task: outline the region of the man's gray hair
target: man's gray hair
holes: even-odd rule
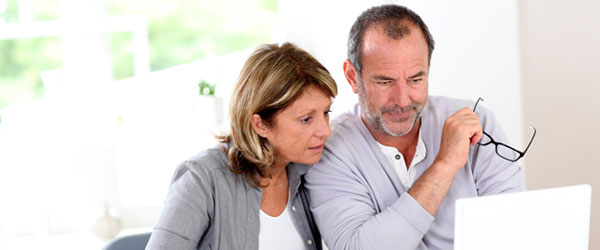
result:
[[[365,32],[372,24],[384,24],[384,29],[388,37],[395,39],[401,39],[411,32],[406,25],[401,23],[407,21],[411,22],[420,28],[425,37],[428,47],[429,58],[428,59],[430,65],[431,58],[435,43],[432,36],[429,31],[427,26],[419,16],[411,10],[403,6],[397,5],[381,5],[369,9],[363,12],[355,21],[350,31],[348,39],[348,49],[347,54],[348,58],[354,67],[360,79],[362,66],[361,55],[362,40]]]

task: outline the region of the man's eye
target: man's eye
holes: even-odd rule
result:
[[[419,78],[420,79],[412,79],[410,81],[409,79],[410,83],[416,84],[421,82],[423,80]]]
[[[386,86],[390,84],[390,82],[388,81],[384,82],[377,82],[375,83],[382,86]]]

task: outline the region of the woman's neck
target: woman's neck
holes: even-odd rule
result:
[[[287,164],[276,165],[275,163],[272,170],[270,178],[265,178],[259,177],[260,184],[263,186],[262,189],[261,210],[267,214],[271,216],[279,216],[285,209],[286,205],[288,201],[289,189],[289,185],[288,181],[286,168]]]
[[[259,176],[259,180],[261,185],[266,186],[266,185],[271,186],[278,186],[285,183],[287,186],[287,175],[286,166],[289,164],[284,162],[277,163],[277,162],[272,166],[271,173],[271,177],[269,178],[264,178]]]

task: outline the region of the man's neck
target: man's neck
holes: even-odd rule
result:
[[[378,131],[372,128],[361,116],[363,122],[366,126],[375,139],[377,141],[382,144],[386,146],[394,147],[405,156],[405,158],[411,159],[414,154],[418,141],[419,132],[421,124],[421,117],[413,127],[409,133],[403,136],[392,136]]]

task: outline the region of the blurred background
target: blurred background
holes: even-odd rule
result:
[[[600,2],[591,0],[557,1],[533,0],[379,1],[201,0],[197,1],[149,0],[0,0],[0,249],[99,249],[113,236],[150,231],[160,212],[172,174],[177,164],[199,151],[217,143],[211,136],[227,128],[227,109],[230,95],[239,70],[253,48],[262,43],[291,41],[310,52],[327,67],[337,81],[340,93],[334,102],[333,115],[343,112],[357,101],[343,76],[342,63],[346,56],[346,40],[349,29],[357,16],[368,7],[385,3],[403,4],[420,14],[436,40],[430,75],[430,94],[473,100],[483,96],[485,106],[495,113],[512,145],[522,149],[531,136],[530,123],[539,130],[533,145],[520,164],[524,166],[528,190],[589,183],[593,189],[600,188],[600,171],[594,157],[598,153],[600,106],[596,102],[600,95]],[[591,236],[600,231],[599,195],[593,191]],[[590,249],[600,249],[600,241],[590,238]]]

